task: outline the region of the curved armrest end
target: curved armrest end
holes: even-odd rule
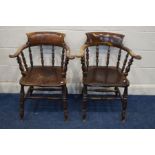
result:
[[[81,54],[82,55],[79,54],[75,56],[77,57],[75,58],[81,58],[85,55]]]
[[[85,44],[82,46],[81,45],[80,51],[78,55],[76,55],[76,58],[82,58],[84,56],[85,52],[85,49],[89,46]]]
[[[10,53],[9,58],[15,58],[17,56],[13,55],[11,55]]]
[[[22,51],[28,47],[28,45],[26,44],[22,45],[21,47],[17,49],[16,53],[12,55],[10,53],[9,58],[14,58],[18,56]]]
[[[128,52],[130,56],[138,60],[141,60],[143,58],[141,56],[136,54],[130,49],[124,46],[122,48],[127,52]]]
[[[75,59],[75,56],[71,54],[71,52],[70,48],[66,45],[65,44],[66,54],[67,58],[71,60]]]
[[[67,57],[71,60],[75,59],[75,56],[73,55],[67,55]]]
[[[142,56],[138,55],[137,56],[136,54],[135,59],[140,60],[142,59]]]

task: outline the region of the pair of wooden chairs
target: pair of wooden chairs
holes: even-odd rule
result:
[[[107,99],[120,98],[122,103],[121,120],[125,121],[126,118],[127,102],[129,81],[128,81],[127,77],[134,59],[141,59],[141,56],[135,54],[129,49],[123,45],[123,41],[124,35],[120,34],[105,32],[96,32],[86,33],[87,39],[85,43],[81,48],[79,55],[71,55],[70,50],[64,40],[65,34],[61,33],[53,32],[34,32],[27,34],[28,40],[22,47],[20,47],[14,55],[10,55],[10,58],[16,58],[21,72],[22,76],[20,80],[20,118],[23,119],[24,115],[24,103],[26,99],[38,99],[42,98],[53,99],[62,99],[63,103],[64,111],[64,119],[67,120],[68,118],[67,103],[67,95],[68,93],[66,85],[66,77],[67,67],[70,60],[76,57],[81,59],[82,68],[83,74],[83,87],[82,91],[83,97],[82,109],[83,113],[82,119],[86,121],[86,115],[88,99]],[[37,93],[41,91],[50,91],[59,92],[60,96],[52,95],[48,96]],[[24,88],[28,87],[26,94]],[[121,93],[120,88],[123,88],[123,93]],[[40,61],[37,54],[39,50],[39,53]],[[49,63],[46,63],[45,58],[47,59]],[[57,57],[56,56],[57,53],[59,53]],[[24,55],[29,54],[26,56]]]

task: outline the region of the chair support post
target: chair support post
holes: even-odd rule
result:
[[[67,91],[68,93],[66,85],[63,85],[62,88],[62,97],[63,101],[64,115],[64,120],[67,121],[68,120],[68,116],[67,103]]]
[[[128,88],[127,85],[124,89],[123,95],[122,106],[121,120],[121,121],[125,122],[126,121],[126,117],[127,103],[128,92]]]
[[[83,87],[83,102],[82,106],[83,116],[82,117],[83,121],[85,121],[87,116],[86,117],[87,113],[86,115],[87,109],[87,87],[85,84]]]
[[[25,86],[21,85],[20,94],[20,119],[23,119],[24,117],[24,99],[25,101],[24,96],[25,96],[24,87]]]

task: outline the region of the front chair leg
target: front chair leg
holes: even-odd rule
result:
[[[125,87],[124,90],[122,104],[122,108],[121,119],[124,123],[126,121],[127,113],[126,115],[127,111],[127,103],[128,91],[128,87]]]
[[[24,92],[24,87],[25,86],[21,85],[20,94],[20,112],[19,110],[20,119],[23,119],[24,117],[24,99],[25,101],[24,97],[25,93]]]
[[[83,99],[82,108],[83,116],[82,117],[83,121],[86,121],[87,113],[87,87],[85,84],[83,87],[83,92],[82,90],[83,94]]]
[[[68,93],[67,88],[65,84],[63,87],[62,85],[62,91],[63,95],[62,93],[63,97],[63,101],[64,115],[64,120],[67,121],[68,120],[68,116],[67,103],[67,91]]]

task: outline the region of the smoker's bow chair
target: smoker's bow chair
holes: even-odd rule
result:
[[[10,58],[16,58],[19,65],[19,68],[21,72],[22,76],[20,80],[21,89],[20,92],[20,118],[23,119],[24,115],[24,102],[26,98],[35,99],[45,98],[50,99],[62,99],[63,101],[64,113],[64,119],[66,120],[68,119],[67,104],[67,98],[66,75],[67,67],[69,60],[74,58],[70,56],[70,51],[64,40],[65,34],[61,33],[53,32],[34,32],[32,33],[28,33],[27,36],[28,40],[26,44],[25,44],[20,48],[17,51],[14,55],[10,55]],[[35,93],[37,91],[55,91],[59,92],[59,96],[47,95]],[[60,52],[58,56],[59,61],[55,59],[56,55],[59,51]],[[26,94],[24,90],[25,86],[29,87],[28,88],[28,90]],[[45,58],[48,58],[49,64],[45,61]],[[39,58],[36,62],[34,61],[38,56]],[[24,55],[28,54],[27,57]]]
[[[80,53],[77,57],[81,58],[82,69],[83,73],[83,101],[82,106],[83,116],[83,120],[86,120],[87,102],[88,99],[112,99],[116,98],[121,99],[122,105],[121,120],[125,122],[126,116],[127,104],[128,90],[129,82],[127,78],[129,71],[134,59],[141,59],[141,56],[135,54],[128,48],[124,46],[123,47],[122,41],[123,42],[124,35],[120,34],[105,32],[89,32],[91,33],[86,33],[87,39],[85,43],[81,48]],[[105,95],[105,91],[107,93],[111,92],[115,94],[109,95]],[[119,88],[123,88],[123,95],[121,92]],[[92,92],[97,92],[98,95],[92,94]],[[94,55],[90,54],[94,53]],[[123,55],[124,52],[124,57]],[[104,96],[103,94],[104,91]],[[98,94],[101,93],[100,95]]]

